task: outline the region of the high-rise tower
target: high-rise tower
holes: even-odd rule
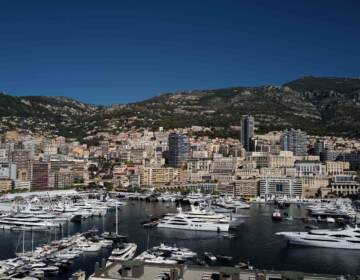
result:
[[[245,115],[242,117],[241,124],[241,135],[240,139],[241,143],[247,152],[251,150],[252,143],[252,139],[254,135],[254,118],[250,115]]]
[[[188,137],[184,134],[170,133],[168,139],[168,144],[169,148],[168,152],[169,166],[174,167],[180,167],[185,163],[189,156],[190,148]]]

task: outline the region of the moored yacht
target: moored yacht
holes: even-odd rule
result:
[[[250,208],[250,204],[247,203],[239,200],[236,200],[232,198],[227,197],[225,198],[221,198],[217,203],[217,205],[227,209],[248,209]]]
[[[180,248],[175,245],[173,246],[165,245],[164,243],[160,243],[160,246],[156,246],[152,248],[152,251],[156,251],[163,252],[169,254],[171,254],[172,259],[181,259],[181,260],[190,258],[194,258],[197,254],[189,249],[187,248]]]
[[[79,209],[74,207],[69,206],[65,204],[61,205],[62,204],[59,204],[53,208],[52,211],[54,211],[56,213],[62,213],[62,215],[72,221],[81,219],[82,215],[79,213]]]
[[[45,229],[53,227],[58,227],[59,223],[52,222],[51,220],[45,220],[29,215],[25,215],[17,214],[19,215],[8,216],[1,218],[0,219],[0,228],[9,229],[16,228],[16,227],[37,228],[43,228]]]
[[[311,230],[308,232],[279,232],[275,234],[286,238],[290,244],[319,247],[333,248],[344,249],[351,249],[360,250],[360,229],[356,227],[354,228],[348,226],[345,229],[331,230],[324,229],[320,230]]]
[[[136,259],[149,263],[173,264],[179,263],[180,262],[184,262],[193,258],[197,256],[196,253],[187,248],[181,248],[174,246],[169,246],[162,243],[161,242],[160,246],[156,246],[140,254]]]
[[[100,250],[101,250],[102,246],[100,243],[91,242],[87,241],[84,241],[77,244],[77,249],[78,249],[84,252],[96,252]]]
[[[191,204],[198,203],[205,201],[204,200],[204,195],[201,193],[191,193],[189,194],[182,200],[187,201]]]
[[[282,215],[279,209],[275,209],[273,213],[272,214],[272,220],[275,221],[281,221],[282,219]]]
[[[213,212],[202,210],[197,206],[192,206],[191,211],[187,212],[183,212],[182,208],[178,208],[178,213],[174,215],[175,214],[168,214],[163,217],[158,224],[158,228],[168,228],[189,230],[208,231],[228,231],[230,226],[230,219],[222,214],[217,214]]]
[[[129,260],[133,258],[135,254],[137,249],[137,245],[134,243],[123,243],[121,246],[113,250],[111,256],[110,256],[106,265],[108,266],[109,265],[115,261],[124,261]]]

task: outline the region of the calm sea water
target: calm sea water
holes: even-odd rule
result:
[[[285,241],[274,234],[279,231],[287,231],[304,230],[306,225],[298,218],[305,216],[306,210],[293,206],[286,210],[295,219],[291,221],[284,221],[280,223],[275,223],[271,221],[272,206],[266,205],[252,205],[251,210],[242,210],[238,213],[248,215],[240,226],[232,232],[237,235],[235,239],[226,239],[214,232],[203,232],[163,229],[145,229],[139,224],[151,216],[160,216],[168,212],[176,212],[175,205],[167,208],[165,203],[151,203],[135,201],[120,209],[119,214],[119,232],[129,236],[129,241],[138,243],[138,254],[146,249],[148,245],[151,247],[163,242],[189,248],[197,252],[200,258],[203,258],[203,251],[210,251],[216,254],[232,256],[233,260],[232,264],[248,261],[257,268],[281,270],[293,270],[316,273],[343,274],[360,274],[360,250],[350,250],[304,247],[288,246]],[[58,232],[56,238],[70,234],[87,230],[95,226],[101,231],[114,231],[115,211],[111,211],[105,218],[98,217],[90,218],[79,224],[71,223],[63,228],[63,232]],[[59,275],[57,279],[68,279],[72,273],[80,269],[85,270],[89,276],[93,271],[95,263],[107,258],[111,254],[111,249],[104,249],[97,253],[86,254],[76,259],[69,270]],[[22,251],[22,233],[5,231],[0,231],[0,258],[5,259],[14,256],[14,251]],[[55,239],[54,233],[34,233],[36,245]],[[31,249],[31,233],[26,233],[26,248]]]

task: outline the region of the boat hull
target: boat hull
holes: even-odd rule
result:
[[[316,247],[330,248],[343,249],[360,250],[360,241],[357,235],[352,237],[349,233],[347,237],[346,235],[340,231],[330,231],[329,235],[324,234],[320,230],[316,231],[315,231],[309,233],[305,232],[280,232],[275,234],[281,236],[282,236],[288,240],[288,244],[303,246]],[[335,237],[334,235],[339,235],[339,237]]]
[[[186,230],[203,231],[228,232],[229,230],[229,224],[203,224],[199,225],[197,224],[179,225],[169,224],[165,223],[161,223],[156,227],[161,228],[166,228],[177,229]]]
[[[360,244],[348,243],[346,241],[342,242],[331,242],[321,241],[321,243],[318,242],[320,241],[313,241],[297,239],[288,239],[289,244],[301,246],[319,247],[328,248],[344,249],[355,250],[360,250]]]

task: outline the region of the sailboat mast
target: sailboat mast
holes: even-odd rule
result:
[[[25,250],[25,226],[23,226],[23,238],[22,251],[24,254]]]
[[[149,228],[148,227],[147,234],[147,250],[149,250],[150,236]]]
[[[31,250],[33,254],[34,242],[34,238],[33,229],[31,232],[32,237]]]
[[[117,200],[115,204],[116,206],[116,235],[118,235],[118,205]]]
[[[102,231],[105,232],[105,219],[103,214],[102,217]]]

